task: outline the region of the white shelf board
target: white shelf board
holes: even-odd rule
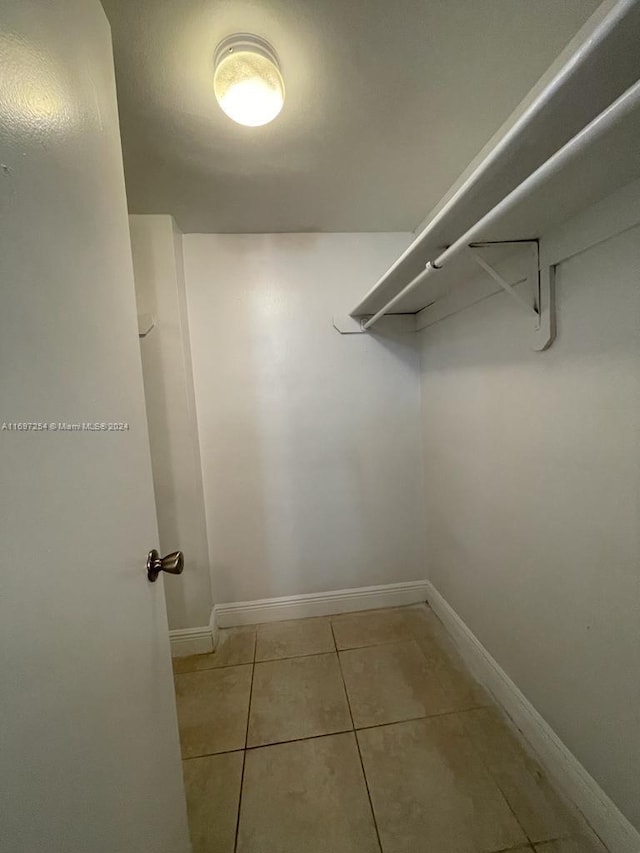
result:
[[[459,179],[421,226],[409,252],[396,268],[368,293],[352,311],[352,316],[371,315],[380,309],[446,247],[452,243],[640,77],[640,1],[628,13],[623,20],[598,47],[588,63],[574,74],[521,135],[501,156],[469,192],[433,230],[429,230],[429,223],[464,180],[507,133],[537,94],[554,76],[558,70],[589,38],[602,16],[614,3],[604,4],[580,31]],[[592,188],[577,185],[570,175],[557,186],[571,196],[559,200],[557,216],[553,213],[555,189],[550,188],[550,199],[534,201],[519,213],[520,219],[512,219],[517,228],[512,234],[508,227],[498,229],[501,236],[485,239],[514,239],[538,236],[533,233],[516,233],[525,228],[540,227],[541,216],[548,214],[557,223],[638,176],[630,163],[592,163],[597,173],[590,177],[582,167],[581,176],[593,181]],[[442,276],[438,274],[441,283],[430,281],[393,311],[414,312],[424,306],[433,293],[443,286]],[[461,274],[464,261],[460,260],[454,264]],[[612,172],[610,187],[606,187],[609,166]],[[619,142],[629,151],[628,141],[622,142],[623,133]]]
[[[505,241],[538,239],[546,232],[569,220],[577,214],[640,177],[640,108],[636,110],[593,144],[559,173],[548,180],[508,213],[478,235],[474,241]],[[442,296],[451,287],[467,279],[475,269],[473,262],[461,255],[415,289],[393,307],[394,313],[415,313]],[[504,254],[493,256],[496,263],[509,254],[509,247],[504,247]]]
[[[540,267],[558,264],[598,244],[640,225],[640,179],[637,179],[588,208],[550,232],[546,232],[540,243]],[[503,291],[492,279],[478,268],[472,269],[468,262],[462,267],[463,260],[460,255],[453,264],[442,270],[439,298],[417,313],[398,315],[409,319],[415,318],[416,330],[419,331],[492,295]],[[495,253],[498,247],[482,248],[483,257],[495,267],[506,280],[513,284],[521,280],[526,272],[526,251],[515,248],[514,254],[501,256]],[[527,287],[525,282],[518,287],[521,295],[526,298]]]

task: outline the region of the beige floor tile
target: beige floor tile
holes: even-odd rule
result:
[[[475,745],[531,841],[538,842],[568,836],[576,831],[578,817],[571,813],[554,791],[539,767],[533,759],[529,757],[505,723],[496,709],[484,708],[462,714],[461,718]]]
[[[440,620],[431,609],[426,605],[422,604],[409,606],[401,609],[404,615],[405,622],[409,625],[414,637],[417,639],[424,637],[428,637],[437,642],[450,642],[449,634]]]
[[[424,648],[425,654],[436,654],[444,655],[457,665],[466,671],[466,667],[459,654],[451,636],[440,620],[427,605],[416,605],[403,608],[404,618],[410,628],[415,639],[419,641]]]
[[[526,844],[527,840],[500,791],[475,750],[457,714],[364,730],[357,733],[383,850],[388,853],[477,853],[507,849]]]
[[[414,605],[399,609],[406,624],[413,637],[417,640],[429,662],[430,666],[436,673],[449,699],[451,706],[457,709],[491,705],[491,701],[485,690],[474,679],[457,650],[451,637],[440,620],[427,605]]]
[[[448,712],[456,709],[443,690],[438,680],[429,666],[416,641],[409,641],[347,650],[339,653],[343,673],[354,721],[356,728],[383,724]]]
[[[253,663],[256,638],[256,626],[225,629],[221,629],[218,633],[218,641],[216,649],[213,653],[187,656],[173,659],[174,674],[178,674],[206,669]]]
[[[471,674],[449,638],[445,637],[436,638],[432,635],[422,637],[418,642],[428,662],[430,668],[435,674],[440,682],[449,702],[453,708],[459,709],[492,705],[489,696],[482,686],[478,684]]]
[[[265,747],[247,752],[244,779],[237,853],[379,853],[379,847],[353,732]]]
[[[185,758],[240,749],[244,747],[251,685],[252,665],[245,665],[180,674],[175,677],[178,716],[182,753]]]
[[[234,853],[235,839],[243,764],[243,752],[235,752],[192,759],[183,762],[183,770],[191,839],[194,853]]]
[[[329,619],[322,618],[306,619],[286,621],[258,625],[257,636],[256,661],[262,661],[336,651]]]
[[[413,639],[414,633],[414,615],[407,618],[403,609],[390,609],[386,610],[369,611],[339,615],[331,618],[334,634],[338,650],[356,648]]]
[[[352,728],[349,711],[336,652],[326,654],[257,663],[255,669],[248,733],[248,746],[255,746],[344,731]]]

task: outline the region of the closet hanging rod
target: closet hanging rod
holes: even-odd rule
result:
[[[392,308],[419,285],[471,243],[481,236],[482,230],[491,224],[528,196],[534,189],[564,168],[566,164],[630,113],[640,104],[640,79],[531,174],[433,261],[428,262],[424,270],[411,281],[375,314],[361,325],[364,330],[371,328],[381,317],[390,312]]]
[[[552,78],[533,99],[503,136],[466,178],[452,195],[434,215],[414,239],[410,245],[363,298],[358,306],[351,312],[351,316],[357,316],[361,305],[393,275],[403,262],[418,250],[421,245],[433,232],[442,221],[474,187],[505,151],[512,147],[524,134],[532,123],[544,110],[562,88],[587,62],[613,30],[639,1],[637,0],[617,0],[594,29],[590,35],[566,61]]]

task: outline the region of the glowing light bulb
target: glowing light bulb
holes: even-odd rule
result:
[[[217,48],[215,59],[214,92],[221,109],[233,120],[241,124],[254,127],[269,123],[280,113],[284,102],[284,84],[275,52],[267,42],[255,36],[240,34],[225,39]]]

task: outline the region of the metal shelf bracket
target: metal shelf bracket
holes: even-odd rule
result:
[[[156,325],[156,319],[154,315],[150,313],[144,313],[142,314],[138,314],[138,326],[139,338],[145,338]]]
[[[343,335],[366,334],[366,332],[362,327],[365,319],[351,317],[346,315],[334,315],[332,318],[332,324],[335,330]]]
[[[416,314],[386,314],[380,326],[378,331],[382,334],[394,335],[416,331]],[[355,318],[350,316],[342,315],[334,315],[332,318],[332,327],[342,335],[367,335],[369,333],[365,326],[368,317]]]
[[[469,245],[468,250],[474,261],[522,308],[533,321],[534,329],[532,348],[536,351],[543,351],[551,345],[555,337],[555,318],[554,283],[555,267],[549,266],[540,269],[538,240],[526,240],[522,241],[499,241],[500,244],[510,243],[526,245],[529,251],[529,259],[527,276],[511,285],[477,251],[484,246],[496,245],[496,242],[473,243]],[[514,288],[528,281],[531,300],[525,298]]]

